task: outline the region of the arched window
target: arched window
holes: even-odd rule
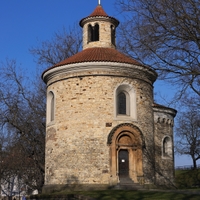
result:
[[[50,110],[51,109],[50,121],[53,121],[54,119],[54,103],[55,99],[54,98],[54,94],[52,93],[53,94],[51,99],[50,108],[51,106]]]
[[[162,149],[163,147],[163,157],[171,157],[172,155],[172,143],[170,137],[165,137],[163,140]]]
[[[130,112],[129,111],[130,106],[129,105],[130,101],[129,99],[129,95],[128,93],[124,91],[120,91],[118,95],[117,96],[117,114],[129,115]]]
[[[111,28],[111,42],[114,46],[115,44],[115,28],[112,24],[110,28]]]
[[[47,121],[48,123],[54,121],[55,117],[55,97],[53,92],[51,90],[48,94],[47,99]]]
[[[99,41],[99,25],[97,24],[96,23],[94,27],[90,25],[88,25],[88,42]]]
[[[97,24],[95,24],[93,34],[94,32],[93,37],[93,41],[99,41],[99,25]]]
[[[93,29],[91,25],[88,25],[88,42],[91,42],[92,41],[92,37]]]
[[[126,96],[124,92],[120,92],[118,95],[117,99],[118,103],[117,101],[118,105],[117,104],[118,107],[118,114],[126,114]]]
[[[136,118],[136,98],[134,89],[130,85],[126,84],[125,84],[117,87],[115,91],[115,98],[114,96],[115,102],[114,100],[115,104],[114,108],[115,110],[115,116],[117,119],[117,121],[120,117],[122,120],[125,119],[129,118],[132,120],[136,120],[137,116]]]

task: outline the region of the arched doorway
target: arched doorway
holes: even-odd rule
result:
[[[119,182],[121,178],[128,177],[132,179],[135,183],[138,183],[140,178],[143,176],[143,157],[142,150],[144,145],[143,138],[142,134],[138,127],[137,127],[132,124],[124,123],[126,124],[121,124],[115,127],[110,133],[108,137],[108,144],[110,147],[110,168],[111,176],[113,180],[113,182]]]

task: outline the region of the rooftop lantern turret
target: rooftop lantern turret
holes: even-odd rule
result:
[[[119,21],[116,19],[107,15],[103,8],[102,8],[100,0],[98,0],[98,4],[94,11],[87,17],[82,19],[80,22],[80,25],[83,29],[83,50],[88,48],[99,47],[112,48],[116,48],[115,41],[115,32],[116,28],[119,24]]]

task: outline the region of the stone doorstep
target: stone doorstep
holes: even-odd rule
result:
[[[124,178],[120,178],[120,182],[117,186],[118,189],[122,189],[127,190],[125,189],[130,190],[128,189],[133,190],[142,190],[144,189],[143,186],[138,183],[134,183],[133,180],[128,177],[122,177]]]

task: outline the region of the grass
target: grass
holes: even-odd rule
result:
[[[183,190],[171,191],[167,190],[163,191],[151,191],[153,190],[139,191],[109,190],[101,191],[93,191],[71,192],[63,191],[50,194],[45,194],[39,195],[35,198],[48,199],[55,199],[57,198],[75,194],[94,198],[97,200],[199,200],[200,198],[200,169],[196,170],[176,170],[176,175],[175,173],[176,181],[176,187]]]
[[[172,192],[166,192],[148,191],[113,191],[110,190],[106,191],[100,191],[88,192],[83,195],[93,197],[98,200],[198,200],[200,199],[200,195],[194,194],[187,194]]]

